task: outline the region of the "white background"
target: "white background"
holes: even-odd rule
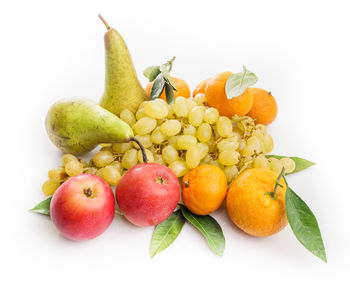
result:
[[[31,1],[2,1],[0,7],[0,54],[1,180],[0,217],[1,225],[0,248],[0,287],[221,287],[331,287],[346,287],[350,281],[345,273],[349,271],[349,141],[349,38],[350,19],[345,1],[96,1]],[[170,247],[152,259],[149,258],[149,247],[153,228],[137,228],[118,216],[106,232],[96,239],[84,242],[71,242],[60,236],[48,217],[26,211],[45,198],[40,189],[49,169],[59,165],[61,153],[51,144],[46,136],[44,121],[47,110],[57,100],[64,97],[86,97],[98,101],[103,91],[104,79],[104,59],[103,36],[105,28],[97,17],[99,12],[122,34],[128,45],[141,81],[146,83],[141,70],[150,65],[160,64],[176,54],[173,75],[186,79],[192,90],[199,81],[225,70],[239,72],[244,64],[260,78],[256,86],[272,91],[278,102],[279,116],[269,129],[275,141],[275,153],[302,157],[315,161],[317,165],[301,173],[289,177],[291,186],[308,203],[318,220],[327,250],[328,264],[324,263],[306,250],[296,240],[289,226],[275,236],[259,239],[248,236],[238,230],[229,220],[224,210],[213,214],[221,224],[226,238],[226,250],[222,259],[211,252],[201,234],[187,224],[178,238]]]

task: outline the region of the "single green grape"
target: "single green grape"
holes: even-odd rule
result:
[[[64,179],[68,177],[68,175],[66,173],[64,168],[62,167],[57,167],[48,171],[48,175],[49,179],[53,181],[54,182],[59,183],[63,181]]]
[[[192,169],[198,166],[200,162],[201,158],[201,154],[199,149],[196,145],[189,148],[186,153],[186,163],[188,168],[191,169]]]
[[[207,144],[203,143],[198,143],[197,146],[200,152],[201,157],[200,158],[201,160],[208,155],[209,150],[209,146]]]
[[[155,119],[148,117],[144,117],[140,119],[134,124],[133,128],[136,133],[136,134],[143,135],[148,134],[153,131],[156,127],[157,126],[157,122]]]
[[[271,136],[272,135],[266,134],[262,137],[262,139],[261,140],[263,153],[265,154],[270,153],[273,149],[274,145],[273,140]]]
[[[230,149],[235,150],[237,150],[239,147],[239,142],[232,138],[222,139],[217,145],[217,149],[218,148],[220,152],[224,150]]]
[[[178,178],[181,177],[183,177],[189,170],[185,161],[181,160],[177,160],[170,163],[169,167],[174,173]]]
[[[218,120],[220,115],[219,114],[218,110],[215,108],[211,107],[207,109],[206,110],[204,114],[204,121],[208,123],[209,124],[214,124]]]
[[[228,150],[223,150],[223,151],[219,153],[219,162],[224,165],[226,166],[230,166],[235,165],[239,162],[240,154],[236,151],[232,149],[226,149]]]
[[[166,101],[161,98],[157,98],[153,100],[150,100],[154,102],[160,103],[165,106],[167,107],[169,105]]]
[[[173,103],[168,105],[167,106],[168,110],[168,114],[167,119],[175,119],[174,105]]]
[[[122,162],[121,163],[123,168],[128,169],[132,168],[134,166],[138,163],[137,150],[133,148],[125,152],[125,153],[122,158]]]
[[[64,154],[61,159],[63,167],[64,166],[69,162],[72,161],[76,161],[77,159],[74,155],[70,154]]]
[[[296,164],[294,160],[290,158],[283,158],[279,160],[281,161],[283,166],[285,169],[285,173],[292,173],[295,169],[296,168]]]
[[[261,141],[259,137],[255,136],[252,136],[248,138],[247,141],[247,145],[260,145]]]
[[[131,128],[136,122],[136,119],[134,114],[129,110],[128,109],[124,109],[120,114],[120,119],[127,123]]]
[[[222,137],[229,137],[232,132],[232,124],[231,120],[227,117],[226,116],[222,116],[217,120],[216,125],[218,134]]]
[[[77,159],[76,161],[72,161],[68,162],[65,166],[65,170],[66,174],[72,177],[83,173],[83,166]]]
[[[197,131],[196,127],[192,126],[194,125],[186,124],[183,129],[183,135],[190,135],[196,137],[197,137]]]
[[[156,144],[160,144],[166,141],[167,137],[162,133],[160,127],[156,127],[152,132],[151,137],[151,141]]]
[[[193,100],[199,105],[206,103],[206,95],[202,93],[197,93],[199,94],[196,94]]]
[[[197,104],[192,98],[188,98],[187,97],[186,102],[188,109],[189,113],[195,106],[196,108]]]
[[[263,152],[261,140],[257,137],[256,136],[252,136],[246,141],[246,145],[244,148],[242,152],[242,155],[246,156],[250,156],[257,155],[262,152]]]
[[[211,126],[207,123],[202,123],[198,128],[197,137],[200,142],[204,143],[210,140],[212,136],[212,131]]]
[[[122,173],[123,168],[120,161],[114,160],[116,161],[114,161],[109,165],[115,166],[121,174],[121,171]]]
[[[93,162],[96,167],[103,167],[111,163],[114,159],[114,158],[113,154],[109,151],[99,151],[99,152],[95,154],[93,158]]]
[[[261,124],[257,124],[256,126],[255,124],[255,129],[260,131],[263,133],[261,134],[265,134],[267,133],[267,129],[265,125]]]
[[[160,131],[162,132],[163,135],[170,137],[168,136],[173,136],[177,134],[181,131],[181,124],[178,120],[174,119],[170,120],[166,120],[160,127]]]
[[[46,196],[50,196],[53,195],[60,185],[60,183],[58,182],[53,181],[49,179],[44,182],[42,186],[42,191]]]
[[[254,160],[253,164],[254,168],[260,168],[269,169],[269,164],[267,158],[266,159],[265,155],[261,154],[257,156]]]
[[[278,174],[280,174],[283,167],[283,162],[282,164],[281,160],[274,158],[269,158],[268,161],[270,170],[276,172]]]
[[[198,127],[202,122],[204,117],[204,113],[202,109],[199,107],[193,107],[191,111],[189,112],[188,117],[189,124],[194,125],[192,126]]]
[[[173,109],[176,116],[179,117],[187,117],[187,116],[189,112],[189,107],[188,109],[186,98],[185,98],[181,96],[180,97],[176,97]]]
[[[130,141],[131,142],[121,143],[113,143],[112,146],[113,151],[119,154],[122,154],[129,150],[133,147],[133,143]]]
[[[137,111],[135,115],[137,121],[138,120],[139,120],[147,116],[147,115],[143,107],[141,109],[140,107]],[[136,125],[136,122],[135,123]]]
[[[156,101],[150,101],[145,105],[144,110],[148,117],[150,117],[156,119],[164,119],[168,114],[168,110],[167,106],[166,106],[160,102]]]
[[[177,150],[172,146],[171,145],[164,147],[162,150],[162,156],[164,161],[169,164],[173,162],[174,161],[178,160],[179,156]]]
[[[172,136],[168,138],[168,144],[172,146],[177,150],[181,150],[179,146],[177,144],[177,140],[179,136],[175,135],[176,136]]]
[[[238,173],[238,169],[237,166],[233,165],[231,166],[226,166],[223,171],[224,172],[228,183],[230,183],[234,180]]]
[[[176,142],[178,147],[183,150],[187,150],[196,145],[197,144],[197,140],[194,136],[188,135],[181,135],[177,137],[177,142]]]
[[[107,165],[107,166],[103,168],[102,173],[102,177],[108,184],[113,185],[117,185],[121,177],[121,176],[120,172],[116,166],[111,165]]]
[[[145,106],[149,101],[144,101],[142,102],[141,102],[138,108],[139,109],[143,109]]]

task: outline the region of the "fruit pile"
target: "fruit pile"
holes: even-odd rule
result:
[[[221,116],[216,108],[206,106],[206,99],[205,94],[198,94],[193,98],[176,97],[174,105],[160,99],[142,102],[134,115],[129,109],[124,109],[120,114],[120,118],[132,127],[136,138],[145,149],[148,162],[153,162],[168,166],[179,178],[184,176],[189,170],[203,164],[209,164],[214,165],[222,169],[226,176],[227,182],[231,183],[237,175],[245,169],[253,167],[260,168],[266,168],[279,173],[284,165],[287,173],[292,173],[296,165],[290,157],[279,160],[275,158],[268,159],[263,155],[273,150],[273,141],[266,128],[263,124],[255,124],[250,116],[229,118],[225,116]],[[77,159],[73,154],[65,154],[62,158],[62,166],[49,171],[49,180],[43,185],[43,190],[46,195],[51,195],[56,191],[52,188],[58,188],[57,184],[66,180],[70,177],[83,173],[91,173],[102,177],[111,185],[116,185],[126,171],[139,163],[143,163],[142,148],[135,142],[122,143],[103,144],[99,152],[87,163],[82,159]]]
[[[184,80],[169,76],[175,57],[164,64],[147,68],[143,74],[150,80],[145,89],[139,83],[126,46],[119,33],[100,16],[108,31],[105,35],[106,69],[106,82],[105,91],[99,105],[91,100],[79,99],[59,101],[50,108],[46,118],[46,128],[49,138],[64,154],[61,160],[62,164],[48,172],[48,179],[42,186],[43,193],[49,197],[34,207],[32,211],[49,215],[57,228],[67,239],[84,240],[96,237],[108,228],[117,212],[137,226],[155,226],[151,246],[151,257],[169,246],[176,238],[186,221],[195,226],[206,238],[211,249],[219,255],[223,254],[225,243],[223,232],[219,224],[210,214],[221,207],[226,206],[228,214],[235,225],[250,235],[264,237],[277,233],[289,223],[298,240],[315,255],[326,261],[325,250],[316,219],[306,204],[289,186],[285,176],[302,170],[314,164],[302,158],[269,155],[273,148],[273,140],[266,127],[275,120],[277,113],[277,103],[271,93],[259,88],[251,88],[258,80],[255,74],[243,67],[242,73],[223,72],[198,83],[191,97],[190,89]],[[78,156],[93,150],[98,145],[100,150],[89,160]]]

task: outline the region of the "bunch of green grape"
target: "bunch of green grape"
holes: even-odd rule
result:
[[[273,139],[268,133],[265,126],[260,124],[255,125],[254,120],[247,116],[240,117],[235,116],[231,119],[220,115],[217,109],[206,106],[206,98],[204,94],[198,94],[193,98],[176,97],[174,104],[169,104],[161,99],[146,101],[142,102],[135,114],[125,108],[118,116],[132,127],[136,139],[144,146],[148,162],[155,162],[168,166],[179,178],[183,176],[191,169],[203,164],[217,165],[225,174],[229,184],[246,168],[266,168],[279,173],[285,167],[287,174],[294,170],[295,164],[293,160],[286,158],[280,160],[273,158],[267,159],[264,155],[272,151],[273,147]],[[142,151],[136,142],[102,144],[100,150],[88,163],[69,154],[64,155],[62,159],[62,166],[56,168],[49,171],[49,180],[44,183],[43,190],[46,195],[52,195],[59,185],[71,176],[83,173],[93,173],[103,178],[111,185],[116,185],[124,173],[135,165],[143,162]]]

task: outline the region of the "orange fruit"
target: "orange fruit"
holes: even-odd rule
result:
[[[250,94],[248,89],[241,95],[237,97],[231,99],[227,99],[225,89],[226,81],[233,72],[223,72],[213,77],[208,81],[205,92],[208,105],[215,108],[219,111],[220,115],[226,116],[230,118],[236,114],[239,116],[243,116],[246,115],[253,105],[253,96]]]
[[[209,78],[206,79],[197,84],[193,92],[193,97],[198,94],[201,93],[205,94],[206,86],[208,82],[211,79]]]
[[[278,174],[270,170],[262,168],[252,168],[244,171],[234,180],[227,194],[226,205],[228,213],[232,221],[241,229],[252,236],[261,237],[269,236],[278,232],[284,228],[288,222],[285,210],[285,203],[286,183],[282,177],[279,182],[284,188],[278,186],[276,193],[276,199],[265,193],[273,192],[275,187]]]
[[[192,212],[199,215],[207,215],[219,208],[226,196],[227,192],[227,181],[224,172],[216,166],[212,165],[200,165],[189,172],[183,177],[182,184],[182,199],[186,207]]]
[[[267,125],[274,121],[277,115],[277,104],[275,98],[268,92],[262,89],[258,88],[248,88],[251,95],[253,95],[254,100],[253,105],[247,115],[254,119],[255,119],[256,124],[262,124]]]
[[[175,98],[181,96],[187,98],[188,98],[191,96],[189,87],[185,81],[179,78],[172,77],[172,79],[174,83],[177,90],[176,92],[174,89],[174,96]],[[150,96],[151,90],[153,86],[154,81],[148,83],[145,88],[147,94]],[[163,91],[160,97],[162,99],[166,101],[166,98],[165,91]]]

